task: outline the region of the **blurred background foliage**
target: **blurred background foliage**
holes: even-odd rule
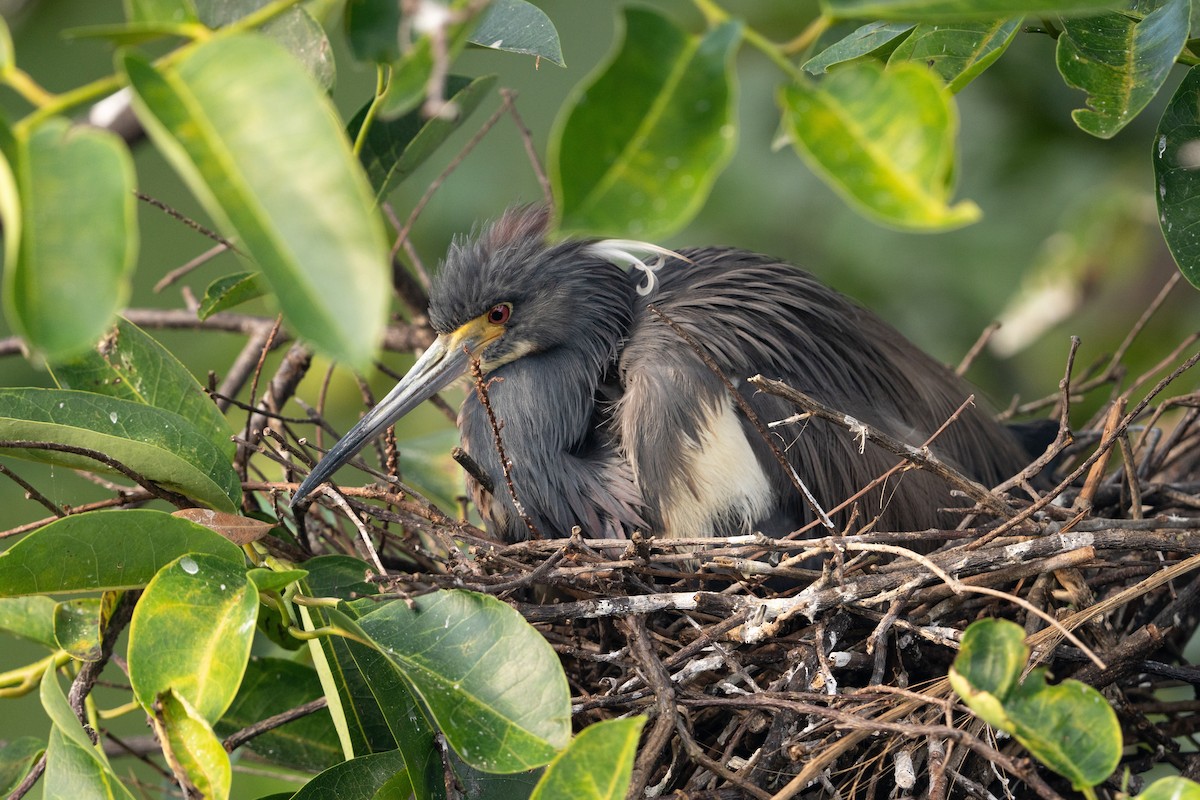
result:
[[[772,148],[779,134],[775,94],[779,71],[751,47],[739,49],[739,145],[700,214],[681,232],[660,243],[669,246],[724,244],[758,250],[802,266],[873,309],[938,358],[956,364],[986,327],[1030,293],[1041,300],[1004,334],[1024,334],[1003,354],[986,349],[968,374],[997,407],[1056,392],[1071,334],[1081,336],[1080,369],[1112,352],[1176,268],[1158,232],[1150,166],[1154,126],[1184,69],[1179,67],[1149,108],[1110,141],[1100,141],[1078,129],[1070,117],[1084,95],[1065,86],[1054,66],[1054,41],[1047,35],[1022,32],[1002,59],[956,96],[961,123],[957,196],[974,200],[983,210],[983,220],[954,232],[924,235],[884,229],[861,218],[806,169],[790,148]],[[538,0],[559,30],[566,68],[508,53],[469,50],[458,59],[455,72],[468,75],[499,74],[498,85],[518,91],[517,104],[542,154],[555,116],[567,95],[611,50],[620,8],[618,3]],[[541,200],[541,191],[515,127],[506,118],[447,179],[414,228],[411,241],[431,270],[451,238],[513,204]],[[0,6],[13,32],[19,64],[52,91],[67,89],[113,71],[112,48],[102,41],[60,39],[63,28],[122,21],[120,0],[10,0]],[[139,205],[142,244],[131,307],[179,307],[181,285],[200,295],[210,280],[239,268],[227,253],[159,295],[153,283],[212,244],[155,208]],[[1133,376],[1161,360],[1195,327],[1196,291],[1182,283],[1131,350],[1127,363]],[[730,1],[726,10],[777,41],[792,38],[818,13],[816,2]],[[204,383],[207,371],[224,369],[243,344],[238,335],[154,332]],[[152,147],[135,148],[139,189],[187,215],[206,222],[203,212]],[[500,100],[493,95],[441,151],[390,197],[402,218]],[[343,39],[334,31],[337,105],[348,120],[374,89],[374,72],[346,57]],[[51,496],[85,501],[106,494],[67,472],[23,464],[22,472]],[[363,402],[347,370],[337,370],[326,415],[338,430],[345,430],[359,415]],[[9,481],[0,481],[0,528],[45,515]],[[17,356],[0,359],[0,383],[6,386],[53,386],[49,374]],[[407,417],[399,438],[433,436],[444,445],[448,423],[434,410]],[[683,0],[647,1],[691,30],[704,29],[694,5]],[[298,394],[311,402],[317,395],[325,364],[316,363]],[[10,119],[27,110],[18,97],[5,92],[0,105]],[[377,398],[392,385],[391,377],[369,375]],[[6,716],[0,737],[21,732],[19,718]],[[408,366],[406,357],[389,353],[383,360],[400,372]],[[2,656],[0,670],[21,662]],[[1038,292],[1056,281],[1064,289]],[[457,480],[445,467],[446,486]],[[1180,391],[1196,384],[1185,376]]]

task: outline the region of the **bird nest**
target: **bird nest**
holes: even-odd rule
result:
[[[591,540],[578,535],[506,545],[393,487],[346,492],[361,531],[348,526],[340,534],[361,543],[360,531],[378,533],[386,590],[412,596],[436,587],[463,587],[505,598],[539,629],[560,655],[571,686],[575,727],[636,713],[649,718],[637,757],[630,796],[717,798],[1057,797],[1071,793],[1069,784],[973,716],[950,689],[946,676],[966,626],[984,617],[1008,618],[1025,627],[1034,663],[1046,665],[1055,679],[1073,677],[1100,689],[1116,710],[1126,743],[1120,767],[1098,795],[1138,791],[1142,774],[1161,764],[1194,778],[1200,773],[1200,756],[1182,751],[1179,741],[1200,729],[1192,692],[1170,691],[1200,683],[1200,672],[1183,655],[1200,617],[1200,498],[1200,396],[1178,393],[1173,381],[1197,361],[1174,355],[1121,391],[1121,353],[1072,385],[1074,347],[1058,394],[1013,411],[1048,414],[1062,422],[1056,443],[1029,470],[996,490],[974,486],[922,450],[899,447],[893,481],[908,469],[932,469],[960,490],[967,506],[958,529],[900,533],[875,530],[867,519],[833,531],[813,527],[781,540],[749,535],[683,540]],[[1100,394],[1105,408],[1073,433],[1065,426],[1072,402]],[[847,435],[891,446],[870,427],[849,421]],[[801,413],[845,418],[795,393]],[[790,390],[762,381],[762,391]]]

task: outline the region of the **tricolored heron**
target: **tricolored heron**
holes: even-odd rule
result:
[[[510,542],[530,536],[513,496],[540,536],[566,537],[576,525],[589,537],[624,537],[636,530],[678,538],[758,531],[780,536],[811,519],[813,513],[760,434],[732,400],[728,387],[684,338],[650,309],[651,304],[697,342],[762,420],[779,420],[795,412],[784,400],[753,391],[743,380],[757,373],[781,379],[817,399],[916,446],[946,422],[972,391],[964,382],[877,317],[795,267],[752,252],[715,248],[682,250],[662,258],[652,275],[629,269],[629,242],[585,240],[548,241],[549,212],[534,207],[510,210],[478,237],[453,242],[431,290],[429,318],[439,336],[398,385],[334,446],[300,486],[291,503],[300,507],[313,490],[385,428],[467,371],[472,359],[479,359],[508,460],[514,493],[509,491],[486,412],[475,392],[468,394],[458,415],[463,445],[495,487],[489,492],[469,478],[479,509],[493,531]],[[810,421],[783,428],[778,444],[801,480],[825,508],[833,507],[896,464],[896,458],[824,422]],[[984,484],[993,485],[1021,469],[1028,460],[1011,433],[982,409],[971,407],[938,436],[932,448],[941,459]],[[908,471],[857,500],[860,521],[876,519],[879,530],[916,530],[946,524],[951,495],[940,479],[921,471]]]

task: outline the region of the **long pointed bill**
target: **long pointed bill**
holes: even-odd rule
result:
[[[303,504],[308,496],[372,440],[397,420],[465,373],[469,364],[468,350],[473,351],[478,345],[461,329],[450,334],[440,334],[392,391],[359,421],[320,461],[301,484],[291,501],[291,506],[295,508]]]

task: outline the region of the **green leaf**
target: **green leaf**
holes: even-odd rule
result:
[[[345,4],[345,27],[350,48],[354,58],[363,63],[388,64],[398,61],[401,57],[399,37],[401,19],[399,3],[389,0],[348,0]]]
[[[401,116],[416,108],[427,96],[434,65],[433,49],[430,34],[426,33],[416,40],[406,53],[391,65],[389,78],[385,92],[379,102],[377,112],[379,119],[390,120]],[[446,59],[452,62],[465,47],[471,27],[468,22],[446,25],[441,35],[446,39]],[[461,0],[456,5],[461,9]]]
[[[539,8],[526,0],[493,0],[484,11],[469,41],[474,44],[487,48],[528,55],[547,60],[559,66],[565,66],[558,34],[550,18]]]
[[[495,76],[486,76],[473,79],[460,76],[449,76],[446,85],[447,98],[457,107],[457,114],[449,119],[438,117],[426,118],[416,110],[392,120],[375,120],[370,127],[360,152],[360,159],[374,190],[376,202],[381,202],[441,145],[468,117],[490,91],[496,80]],[[357,113],[348,126],[350,137],[356,137],[371,105],[370,102]]]
[[[0,554],[0,596],[103,591],[140,588],[148,583],[161,568],[181,555],[190,553],[211,555],[239,567],[245,562],[240,549],[209,529],[160,511],[145,509],[130,509],[117,511],[97,511],[68,516],[31,533]]]
[[[208,437],[180,415],[140,403],[87,392],[30,388],[26,389],[0,389],[0,441],[21,442],[49,442],[103,453],[149,480],[222,511],[234,512],[241,501],[241,485],[228,457]],[[17,457],[79,469],[112,473],[116,471],[87,456],[46,449],[10,448],[0,452]]]
[[[53,361],[80,352],[95,343],[128,297],[138,244],[134,169],[131,155],[120,137],[106,130],[72,125],[64,118],[51,118],[17,141],[16,185],[19,189],[22,227],[15,258],[6,259],[4,295],[9,319],[33,350]]]
[[[969,200],[949,206],[958,120],[950,93],[931,72],[913,63],[901,63],[887,70],[869,61],[834,71],[815,86],[805,81],[784,88],[780,96],[785,130],[808,165],[857,210],[885,224],[911,230],[947,230],[978,220],[981,210]]]
[[[202,320],[206,320],[212,315],[265,295],[270,290],[259,272],[240,272],[216,279],[207,287],[197,310],[197,317]]]
[[[850,62],[886,51],[889,46],[893,47],[916,27],[911,23],[904,23],[876,21],[863,25],[847,36],[831,45],[803,64],[803,69],[813,75],[825,73],[830,67]]]
[[[145,589],[130,622],[128,653],[129,677],[137,701],[150,711],[160,694],[173,688],[207,720],[217,720],[233,701],[248,661],[258,607],[258,594],[242,569],[212,555],[185,555],[165,566]]]
[[[549,166],[563,229],[609,235],[633,235],[649,239],[663,237],[685,225],[704,203],[714,181],[732,156],[736,141],[735,97],[732,58],[741,37],[736,23],[721,25],[702,37],[690,36],[665,17],[648,9],[626,8],[624,38],[606,64],[574,90],[558,119],[549,145]]]
[[[293,796],[291,800],[324,800],[335,797],[339,800],[373,800],[380,789],[405,769],[404,757],[397,751],[366,755],[343,762],[326,770],[310,781]]]
[[[1200,785],[1193,781],[1180,777],[1159,778],[1143,792],[1136,796],[1135,800],[1200,800]]]
[[[1160,226],[1168,246],[1183,275],[1196,287],[1200,287],[1200,237],[1196,237],[1196,220],[1200,218],[1200,151],[1195,144],[1200,138],[1200,69],[1193,67],[1185,76],[1161,117],[1154,144],[1153,163],[1157,186],[1156,198],[1158,206]]]
[[[579,800],[622,800],[627,793],[641,731],[646,721],[645,717],[608,720],[593,724],[584,729],[574,741],[550,763],[529,800],[547,800],[569,797]]]
[[[1038,668],[1006,699],[1005,708],[1016,727],[1011,732],[1039,761],[1070,780],[1074,788],[1081,791],[1102,782],[1112,774],[1120,760],[1122,745],[1120,723],[1108,701],[1096,689],[1069,678],[1054,686],[1045,683],[1045,669]]]
[[[311,667],[277,658],[251,658],[234,701],[215,726],[217,734],[224,737],[276,714],[284,712],[322,696],[322,688],[315,670]],[[271,763],[298,770],[317,772],[342,761],[341,748],[328,710],[323,709],[263,733],[248,741],[244,746]]]
[[[25,597],[0,597],[0,629],[53,649],[57,649],[58,645],[54,631],[54,619],[57,602],[49,597],[36,595]],[[0,565],[6,564],[0,556]],[[0,567],[0,576],[4,572]]]
[[[963,700],[982,720],[1013,735],[1037,760],[1067,778],[1080,792],[1105,780],[1114,771],[1120,759],[1122,745],[1121,730],[1115,712],[1101,694],[1086,684],[1069,679],[1053,686],[1046,684],[1044,669],[1035,669],[1024,682],[1017,683],[1030,651],[1024,643],[1024,631],[1014,623],[1004,620],[986,619],[971,624],[964,633],[959,654],[949,672],[950,683]]]
[[[126,19],[131,23],[148,22],[185,23],[198,21],[197,12],[191,0],[124,0],[125,12]]]
[[[0,78],[2,78],[11,72],[16,67],[15,56],[15,50],[12,39],[10,30],[5,20],[0,17]]]
[[[388,248],[369,187],[337,122],[336,113],[321,90],[285,50],[262,36],[243,34],[215,38],[200,45],[174,68],[160,71],[135,54],[126,54],[123,65],[135,92],[134,107],[151,136],[229,238],[234,239],[262,270],[295,331],[331,356],[361,369],[370,362],[384,328],[388,298]]]
[[[228,800],[232,778],[232,768],[228,754],[204,717],[195,710],[185,697],[172,688],[168,688],[160,696],[154,712],[156,734],[169,760],[179,767],[204,798],[214,800]]]
[[[77,598],[59,603],[55,611],[54,620],[54,633],[59,646],[77,660],[86,661],[98,661],[101,654],[101,628],[103,604],[99,597]]]
[[[505,773],[522,771],[546,764],[570,738],[570,699],[566,680],[556,654],[544,638],[507,604],[486,595],[454,590],[421,596],[413,609],[403,602],[390,602],[363,616],[357,623],[402,674],[453,748],[467,763],[486,772]]]
[[[981,20],[1031,15],[1076,14],[1113,8],[1120,5],[1120,0],[821,0],[821,6],[825,13],[839,19],[877,19],[916,22],[942,23],[959,20]]]
[[[51,366],[53,377],[60,387],[110,396],[155,407],[179,415],[208,437],[227,461],[232,461],[236,449],[231,439],[233,431],[211,398],[187,368],[165,347],[131,322],[120,317],[90,352]]]
[[[255,568],[248,571],[247,575],[260,592],[267,592],[280,591],[289,585],[305,578],[308,574],[307,570],[295,569],[278,571],[273,569]]]
[[[320,23],[303,7],[295,7],[270,20],[259,32],[281,45],[298,61],[325,92],[331,92],[336,84],[336,64],[333,53],[333,47]]]
[[[1068,84],[1088,92],[1087,108],[1074,110],[1071,116],[1082,130],[1100,138],[1110,138],[1141,112],[1161,88],[1188,39],[1190,6],[1188,0],[1168,0],[1139,22],[1118,12],[1062,21],[1063,32],[1058,39],[1056,54],[1058,69]]]
[[[952,24],[922,24],[892,52],[889,64],[912,61],[924,64],[943,80],[951,92],[957,93],[997,60],[1012,42],[1020,26],[1021,18],[1015,17],[1010,19]]]
[[[348,601],[367,596],[379,594],[379,586],[367,580],[367,576],[374,573],[372,567],[362,560],[350,556],[338,555],[324,555],[306,561],[304,565],[309,574],[305,581],[306,589],[305,593],[311,597],[334,598]]]
[[[8,796],[19,786],[44,751],[46,743],[37,738],[25,736],[9,740],[0,745],[0,795]]]
[[[40,696],[42,705],[53,724],[46,751],[46,770],[42,784],[44,796],[50,798],[76,797],[103,800],[133,800],[133,797],[117,779],[101,749],[93,745],[70,707],[58,681],[53,667],[49,667],[43,677],[40,687]]]

